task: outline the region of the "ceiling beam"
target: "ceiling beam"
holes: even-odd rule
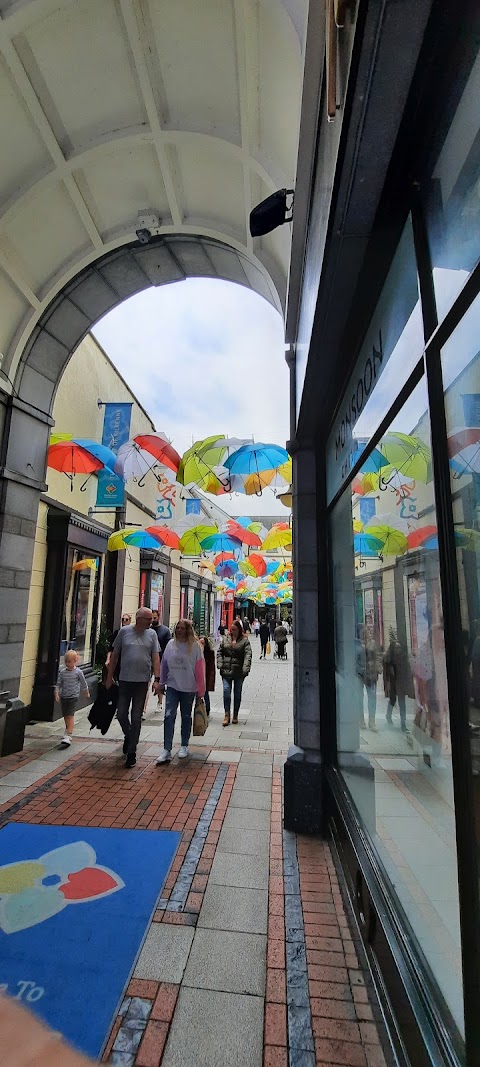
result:
[[[174,171],[168,156],[168,151],[162,135],[162,129],[149,70],[145,55],[145,40],[139,27],[137,17],[132,0],[120,0],[120,7],[123,19],[128,45],[130,49],[138,79],[144,105],[151,131],[153,141],[166,193],[172,220],[177,227],[181,227],[183,219],[178,197]],[[139,204],[139,208],[144,207],[155,207],[155,205],[145,205]]]
[[[33,309],[38,310],[41,308],[41,302],[31,287],[23,276],[22,271],[15,264],[12,259],[4,250],[0,248],[0,267],[9,278],[17,289],[26,299]]]
[[[12,42],[5,31],[4,26],[0,20],[0,49],[3,55],[15,87],[22,98],[24,103],[40,137],[56,168],[60,168],[65,165],[65,157],[41,104],[16,51]],[[65,188],[96,250],[102,251],[104,246],[99,232],[84,200],[73,178],[63,180]]]

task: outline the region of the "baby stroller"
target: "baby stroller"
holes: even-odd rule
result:
[[[273,658],[284,659],[286,660],[288,658],[287,653],[287,641],[279,643],[275,641],[275,649],[274,653]]]

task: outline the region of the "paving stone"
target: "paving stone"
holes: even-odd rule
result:
[[[237,855],[241,854],[246,855],[268,855],[270,840],[270,835],[269,831],[251,829],[227,828],[222,829],[217,847],[217,852],[228,852]]]
[[[262,1067],[263,1055],[263,1019],[264,1005],[263,998],[215,991],[186,988],[181,991],[161,1067],[240,1067]]]
[[[247,808],[265,810],[270,811],[271,807],[271,793],[263,793],[258,792],[254,793],[243,788],[235,786],[232,792],[230,803],[230,808]],[[244,780],[242,778],[242,786]]]
[[[231,932],[201,929],[197,928],[185,973],[182,988],[186,986],[230,992],[263,996],[265,991],[266,947],[266,940],[265,936],[240,932]]]
[[[237,772],[236,780],[238,784],[246,776],[255,777],[272,778],[272,763],[266,764],[261,763],[257,764],[248,763],[244,763],[244,757],[242,757]]]
[[[241,755],[240,767],[251,765],[265,765],[272,766],[272,758],[269,754],[257,752],[259,753],[245,753]]]
[[[209,883],[204,897],[204,901],[200,912],[197,929],[203,927],[219,930],[228,930],[263,934],[267,934],[268,912],[268,892],[265,890],[238,888],[233,892],[231,887],[226,887]]]
[[[270,832],[270,813],[268,810],[247,808],[230,808],[227,811],[223,825],[224,829],[250,829]]]
[[[245,740],[268,741],[268,733],[258,731],[254,731],[250,732],[242,731],[240,734],[240,738]]]
[[[266,778],[262,776],[245,774],[240,771],[240,780],[236,782],[239,788],[254,792],[258,792],[271,793],[271,782],[270,777]]]
[[[229,853],[221,853],[217,852],[211,870],[209,878],[209,884],[228,886],[235,888],[262,889],[267,891],[269,876],[269,860],[268,855],[249,856],[243,855],[236,856]]]
[[[224,762],[239,763],[240,761],[241,755],[240,751],[230,750],[213,749],[207,758],[207,762]]]
[[[153,923],[149,930],[134,971],[134,977],[179,984],[182,978],[195,932],[192,928],[159,923]]]

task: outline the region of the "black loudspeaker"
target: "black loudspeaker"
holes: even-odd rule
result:
[[[252,237],[258,237],[266,234],[288,221],[292,221],[291,208],[287,208],[287,196],[293,196],[293,190],[282,189],[274,193],[267,198],[254,208],[250,214],[250,233]],[[290,212],[287,218],[287,211]]]

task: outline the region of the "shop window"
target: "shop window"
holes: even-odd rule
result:
[[[356,809],[376,848],[411,931],[459,1030],[463,1024],[463,1009],[453,783],[435,503],[432,475],[429,417],[425,383],[423,378],[374,449],[365,453],[365,471],[349,485],[332,510],[330,531],[333,557],[338,764]]]
[[[329,502],[335,497],[388,412],[394,395],[398,393],[421,358],[424,344],[424,337],[413,236],[412,224],[409,218],[404,229],[344,397],[327,444],[327,490]]]
[[[480,296],[478,296],[442,351],[442,367],[445,392],[445,405],[450,463],[450,478],[462,630],[461,643],[463,650],[465,674],[465,697],[467,701],[472,765],[475,833],[480,847]]]
[[[163,610],[164,588],[164,576],[162,572],[151,571],[150,603],[150,609],[158,611],[160,622],[163,622]]]
[[[462,75],[462,71],[456,71],[451,86],[457,98],[453,116],[434,167],[432,177],[426,191],[425,206],[438,315],[440,321],[450,308],[476,263],[480,253],[480,115],[478,103],[480,96],[480,53],[464,77],[461,93],[458,88]]]
[[[99,557],[71,547],[68,554],[66,590],[60,650],[61,658],[69,648],[78,652],[81,664],[90,664],[92,660],[95,636],[97,595],[98,591]]]

